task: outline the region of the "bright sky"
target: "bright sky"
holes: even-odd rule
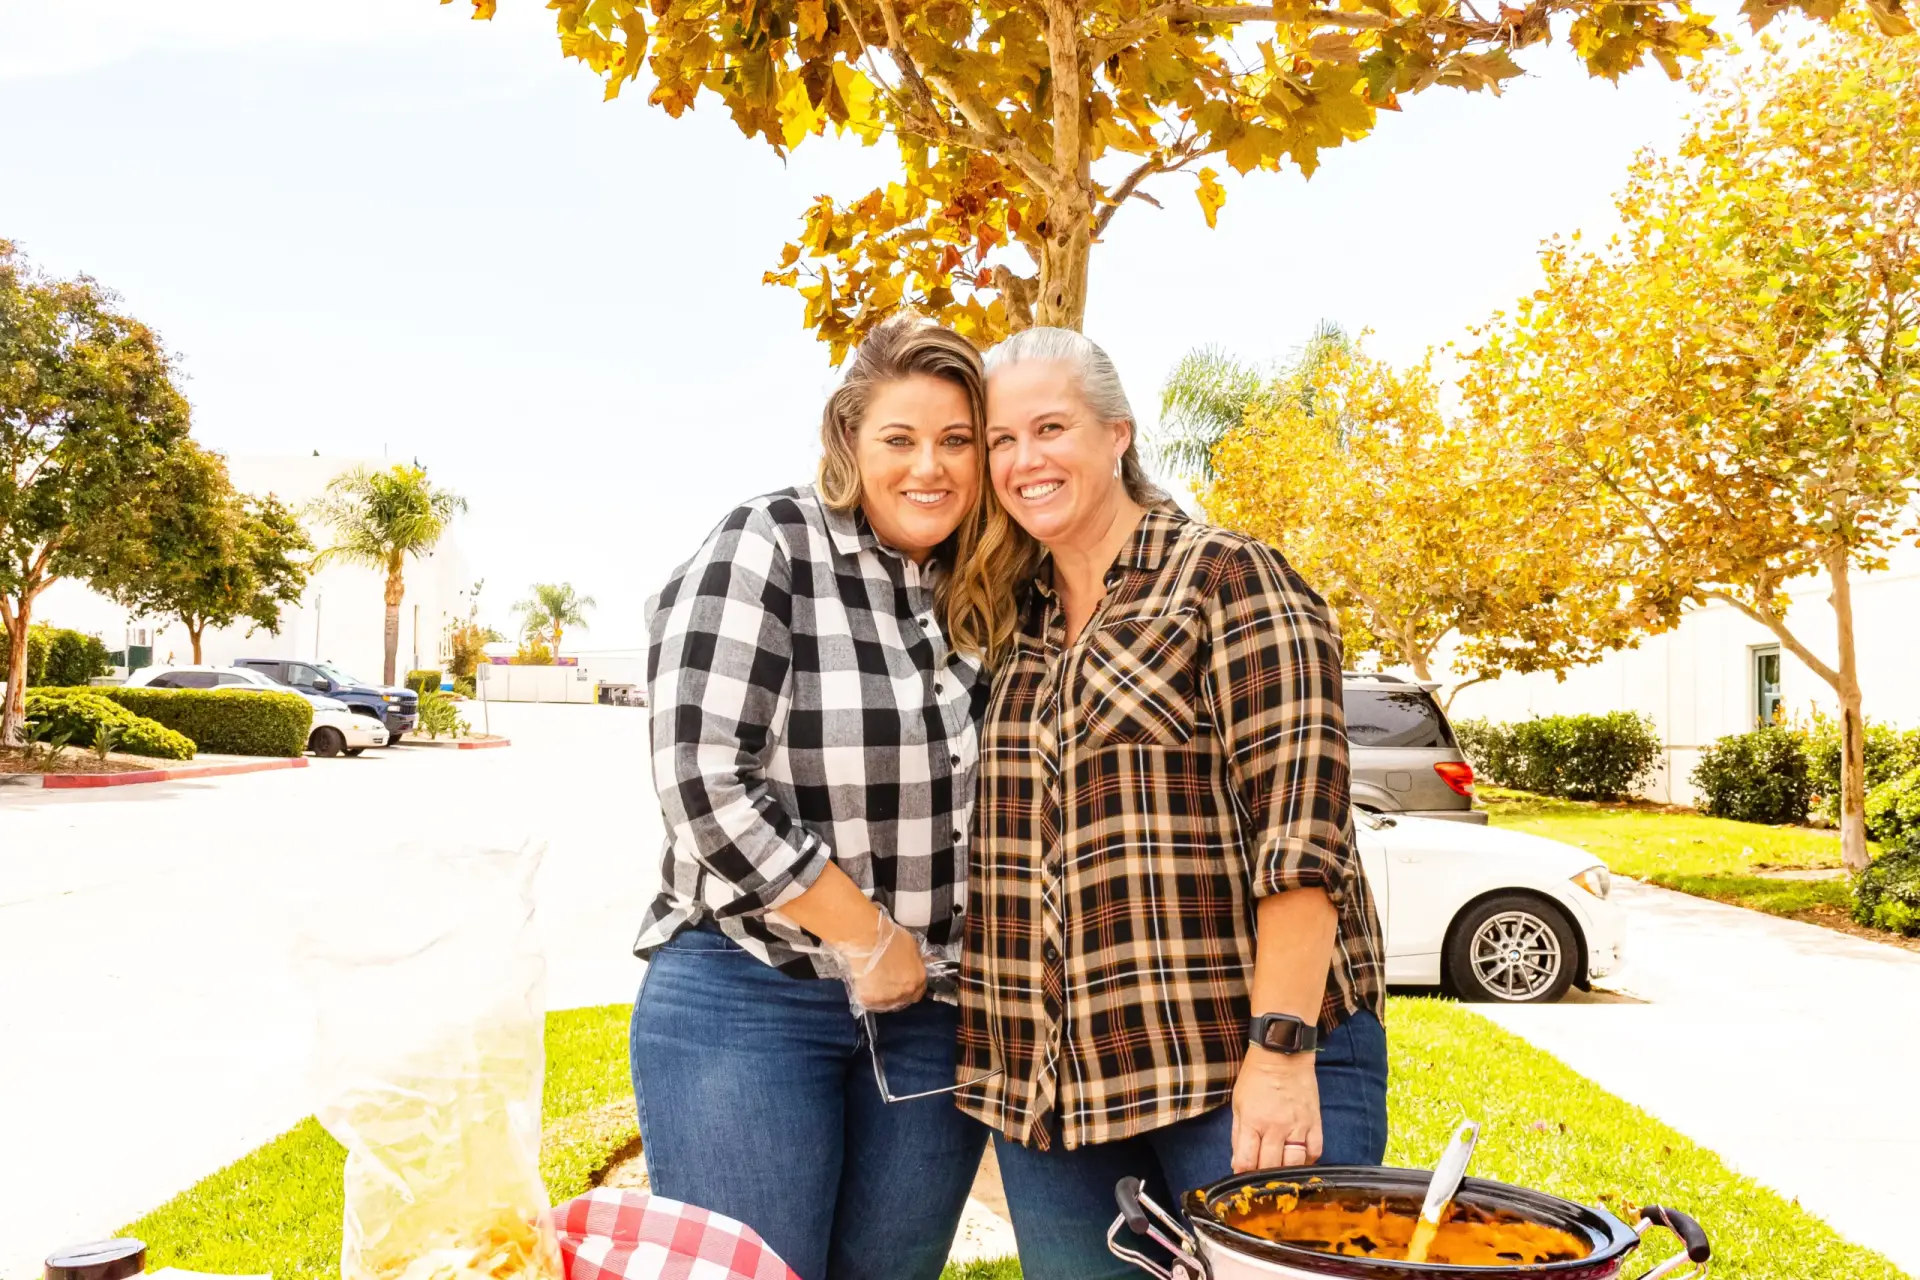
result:
[[[473,504],[462,538],[497,626],[531,581],[567,579],[600,601],[588,647],[640,643],[643,601],[733,502],[811,476],[820,403],[835,374],[800,325],[798,296],[758,282],[815,194],[860,194],[888,173],[889,148],[813,139],[785,162],[741,135],[714,102],[674,122],[637,92],[606,105],[590,72],[560,57],[547,10],[532,0],[507,0],[491,25],[426,0],[342,0],[303,6],[247,0],[0,0],[0,232],[52,273],[92,273],[161,333],[187,373],[198,438],[229,453],[415,456]],[[1211,342],[1258,360],[1285,354],[1323,318],[1375,331],[1374,350],[1400,360],[1452,339],[1532,286],[1536,244],[1551,234],[1610,225],[1610,198],[1636,148],[1673,146],[1689,95],[1652,69],[1615,86],[1588,80],[1562,45],[1526,56],[1530,73],[1502,98],[1432,89],[1361,144],[1326,154],[1321,172],[1232,179],[1218,230],[1207,231],[1187,178],[1157,187],[1164,211],[1134,203],[1095,250],[1088,332],[1114,353],[1138,410],[1150,419],[1164,374],[1188,348]]]

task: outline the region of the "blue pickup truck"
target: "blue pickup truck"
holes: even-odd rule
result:
[[[409,688],[375,685],[355,679],[327,663],[287,659],[242,658],[233,662],[232,666],[255,670],[278,682],[306,692],[320,693],[346,703],[355,714],[368,716],[382,722],[388,730],[388,746],[394,745],[416,727],[418,719],[418,695]]]

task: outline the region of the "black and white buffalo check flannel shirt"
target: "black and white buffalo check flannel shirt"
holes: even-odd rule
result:
[[[1322,887],[1338,909],[1337,935],[1319,1024],[1329,1030],[1358,1009],[1383,1010],[1381,927],[1360,866],[1351,817],[1340,642],[1324,603],[1269,546],[1161,509],[1147,513],[1106,579],[1107,597],[1072,645],[1044,563],[1009,657],[997,674],[983,725],[961,998],[959,1078],[1001,1073],[958,1094],[961,1108],[1012,1139],[1044,1148],[1112,1142],[1198,1115],[1228,1102],[1247,1046],[1258,897],[1304,887]]]
[[[666,828],[661,890],[645,917],[634,950],[646,956],[684,927],[706,917],[753,955],[793,976],[824,976],[817,941],[790,921],[768,914],[807,890],[830,859],[900,923],[938,944],[957,942],[966,905],[966,843],[977,758],[977,719],[987,693],[980,663],[951,649],[935,615],[933,574],[881,544],[859,513],[832,512],[809,486],[757,498],[734,510],[664,588],[651,609],[648,682],[655,782]]]

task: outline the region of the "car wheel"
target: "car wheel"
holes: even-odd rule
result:
[[[310,737],[308,745],[310,751],[321,757],[333,757],[339,755],[345,747],[345,740],[340,731],[329,726],[322,726],[314,731]]]
[[[1578,941],[1573,927],[1559,908],[1531,894],[1501,894],[1478,904],[1457,920],[1446,950],[1446,973],[1454,992],[1467,1001],[1497,1003],[1545,1003],[1559,1000],[1571,986],[1578,962]]]
[[[353,747],[345,749],[344,754],[349,757],[360,757],[366,749],[365,747]]]

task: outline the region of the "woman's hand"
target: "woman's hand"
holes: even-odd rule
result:
[[[853,996],[858,1005],[868,1011],[882,1013],[904,1008],[918,1001],[925,992],[927,975],[917,939],[911,932],[886,919],[891,935],[873,958],[871,967],[849,979]]]
[[[1306,1165],[1317,1161],[1322,1153],[1322,1131],[1313,1053],[1285,1055],[1257,1047],[1249,1047],[1233,1093],[1232,1166],[1235,1173],[1271,1168]]]

